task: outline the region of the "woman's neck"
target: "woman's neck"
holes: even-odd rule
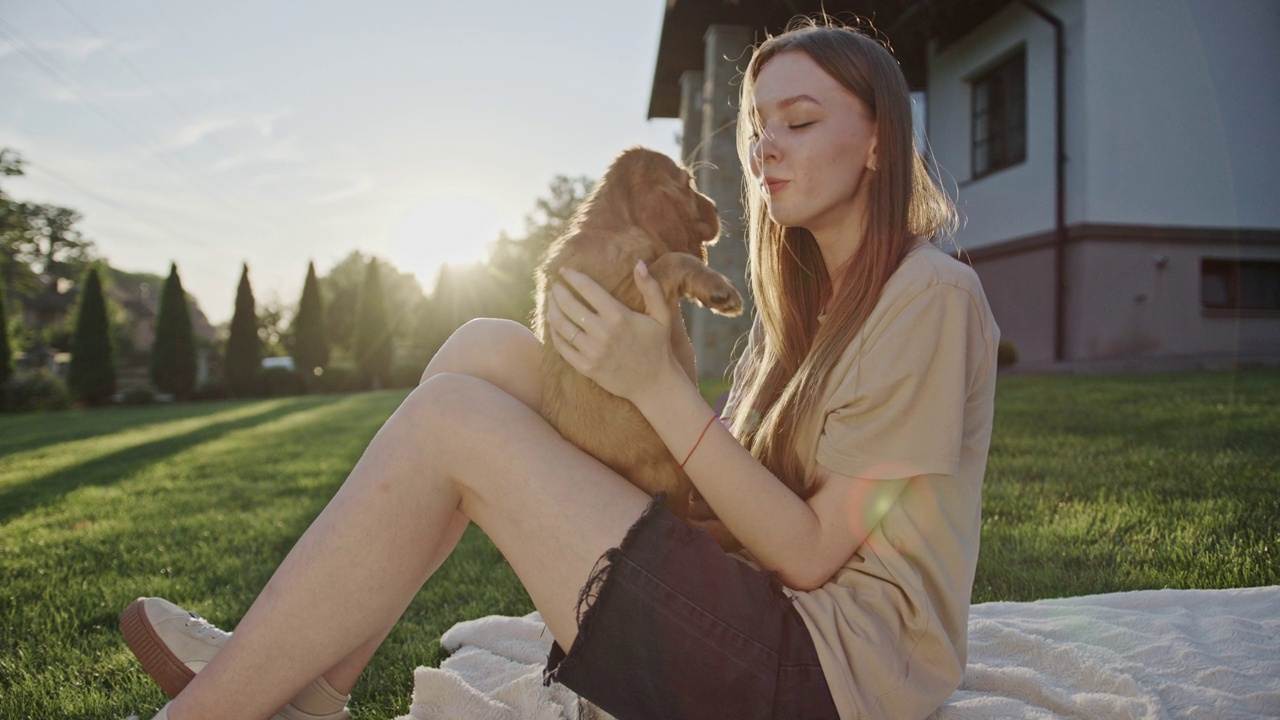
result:
[[[854,254],[863,238],[866,227],[866,211],[865,195],[859,194],[854,200],[843,217],[833,218],[831,222],[825,225],[816,225],[810,229],[818,247],[832,285],[832,299],[838,293],[841,270]]]
[[[818,243],[818,250],[822,256],[822,263],[827,266],[827,277],[831,279],[831,296],[835,297],[840,289],[841,271],[852,257],[863,239],[863,234],[868,225],[861,221],[864,217],[863,213],[856,213],[854,217],[847,219],[847,222],[834,224],[827,228],[809,229],[813,234],[814,241]]]

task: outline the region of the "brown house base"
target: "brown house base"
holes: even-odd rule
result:
[[[1239,364],[1280,364],[1280,307],[1251,308],[1221,307],[1220,299],[1205,287],[1206,266],[1245,261],[1280,276],[1280,232],[1256,230],[1085,224],[1069,227],[1066,240],[1064,358],[1054,358],[1054,233],[1046,233],[960,252],[979,274],[1004,339],[1014,343],[1023,370],[1075,369],[1120,370],[1235,366]]]

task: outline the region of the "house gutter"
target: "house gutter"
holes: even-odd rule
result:
[[[1065,219],[1065,165],[1066,161],[1065,144],[1065,50],[1064,27],[1063,21],[1034,0],[1020,0],[1024,6],[1053,26],[1055,47],[1055,225],[1054,260],[1054,359],[1058,362],[1065,361],[1066,309],[1066,253],[1067,231]]]

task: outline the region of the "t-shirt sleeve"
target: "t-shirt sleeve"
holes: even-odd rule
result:
[[[816,456],[818,464],[837,474],[874,479],[892,479],[931,474],[955,476],[958,470],[963,439],[963,423],[974,347],[982,347],[980,321],[975,301],[966,289],[943,284],[927,288],[903,302],[877,328],[870,328],[866,344],[859,352],[828,402]]]

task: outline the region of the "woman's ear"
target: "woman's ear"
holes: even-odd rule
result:
[[[877,137],[873,136],[871,142],[865,167],[872,171],[878,171],[878,162],[876,152]]]

